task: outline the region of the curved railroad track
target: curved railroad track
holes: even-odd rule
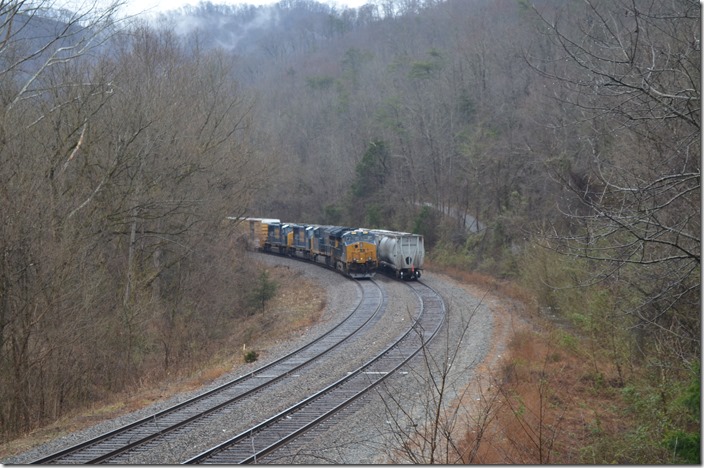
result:
[[[445,316],[445,305],[439,294],[429,287],[420,282],[407,283],[420,300],[421,310],[417,319],[404,335],[389,346],[380,354],[353,372],[324,389],[264,422],[241,433],[233,438],[190,459],[186,463],[240,464],[245,463],[256,463],[257,459],[269,454],[306,431],[310,430],[363,395],[387,377],[400,369],[414,356],[436,335],[443,323]]]
[[[33,462],[35,464],[79,464],[120,463],[122,458],[129,457],[131,453],[141,450],[149,443],[168,436],[185,427],[196,422],[201,425],[205,420],[230,406],[241,402],[248,396],[283,379],[338,347],[363,329],[366,325],[371,324],[382,314],[386,307],[387,297],[385,290],[372,280],[356,282],[362,293],[361,299],[350,315],[338,325],[315,340],[285,356],[248,374],[226,383],[208,392],[159,412],[140,420]]]

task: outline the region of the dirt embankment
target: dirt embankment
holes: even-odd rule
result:
[[[495,324],[491,349],[477,369],[479,377],[469,393],[476,418],[469,422],[462,445],[463,463],[482,464],[590,464],[590,452],[616,434],[627,429],[629,422],[625,416],[617,391],[623,384],[613,363],[597,358],[598,353],[589,352],[590,340],[554,323],[539,313],[537,305],[529,293],[508,282],[456,270],[445,270],[446,274],[456,280],[473,295],[480,296],[491,309]]]

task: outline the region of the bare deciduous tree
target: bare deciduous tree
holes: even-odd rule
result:
[[[0,307],[1,427],[8,436],[55,417],[139,378],[146,371],[170,366],[171,353],[187,358],[195,356],[193,343],[237,315],[228,312],[239,303],[238,291],[224,285],[239,281],[228,260],[228,226],[223,225],[226,216],[243,214],[265,175],[264,161],[251,150],[249,133],[252,103],[232,79],[231,61],[222,54],[183,49],[173,35],[144,28],[112,32],[110,19],[115,5],[100,15],[95,7],[88,13],[48,18],[45,13],[51,4],[1,3],[5,21],[0,51],[2,110],[0,117]],[[153,352],[166,335],[170,344],[161,357]]]
[[[700,243],[701,225],[700,150],[701,67],[700,24],[701,7],[697,1],[674,0],[653,3],[633,1],[591,1],[580,4],[567,4],[552,16],[537,9],[543,31],[561,53],[553,62],[547,62],[529,58],[535,70],[562,86],[563,92],[554,94],[575,117],[568,125],[580,143],[567,166],[556,171],[557,176],[574,195],[573,202],[561,206],[566,215],[583,229],[569,235],[561,233],[551,243],[570,255],[578,255],[606,266],[600,273],[600,279],[611,283],[616,276],[630,283],[635,299],[628,311],[652,344],[661,350],[663,342],[684,363],[699,355],[700,329]]]
[[[481,300],[472,311],[460,311],[458,306],[449,307],[447,312],[448,322],[437,338],[443,346],[425,345],[418,356],[419,366],[409,366],[407,375],[384,385],[379,393],[385,405],[388,428],[380,429],[386,440],[385,449],[390,460],[400,463],[441,464],[457,464],[471,461],[471,448],[462,443],[469,428],[480,432],[487,428],[492,418],[491,408],[496,404],[496,396],[489,396],[482,411],[477,411],[478,406],[473,403],[475,389],[481,392],[481,386],[467,385],[466,377],[478,363],[467,362],[462,350],[467,348],[474,316],[482,305]]]

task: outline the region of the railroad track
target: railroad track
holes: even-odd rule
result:
[[[264,422],[243,432],[229,440],[210,449],[187,461],[188,464],[202,463],[229,464],[256,463],[258,459],[271,453],[291,441],[304,432],[314,429],[318,425],[362,396],[387,377],[400,369],[414,356],[436,335],[444,320],[445,308],[443,300],[434,290],[420,282],[414,282],[408,284],[419,298],[422,310],[414,324],[402,337],[385,349],[382,353],[353,372],[324,389]]]
[[[350,315],[338,325],[315,340],[285,356],[278,360],[201,395],[118,429],[33,462],[35,464],[81,464],[118,463],[158,439],[164,438],[195,423],[202,424],[208,417],[215,417],[219,411],[224,411],[227,407],[240,403],[248,396],[289,376],[294,372],[313,362],[342,344],[380,316],[386,308],[387,297],[385,291],[373,279],[356,283],[362,292],[362,298]]]

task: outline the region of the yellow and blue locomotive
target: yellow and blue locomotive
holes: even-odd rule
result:
[[[353,278],[370,278],[374,276],[378,265],[377,256],[377,249],[374,235],[367,230],[333,226],[315,228],[313,238],[313,254],[323,257],[327,265]]]
[[[323,264],[353,278],[370,278],[375,275],[378,265],[376,237],[368,230],[345,227],[284,223],[277,219],[247,218],[249,226],[247,242],[251,248],[297,257]]]

